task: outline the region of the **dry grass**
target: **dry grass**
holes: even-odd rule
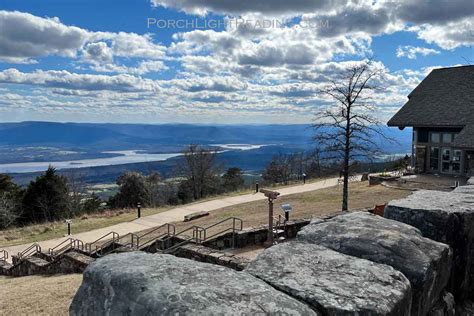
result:
[[[290,218],[310,218],[314,216],[318,216],[325,215],[340,211],[342,202],[342,192],[340,186],[315,191],[284,196],[275,200],[274,211],[275,216],[279,214],[283,215],[279,205],[288,203],[292,205],[294,211],[290,214]],[[268,203],[265,199],[260,201],[251,202],[228,207],[210,212],[209,216],[204,217],[188,222],[176,222],[174,223],[178,232],[193,225],[205,227],[230,217],[238,217],[244,221],[244,227],[252,227],[268,223]],[[368,186],[367,182],[363,183],[352,183],[350,186],[350,196],[349,205],[350,209],[372,208],[376,205],[384,204],[392,200],[403,198],[411,194],[411,191],[392,189],[380,185],[374,186]],[[228,222],[216,227],[211,233],[228,228],[232,226],[232,222]]]
[[[67,235],[67,227],[63,221],[31,225],[23,227],[17,227],[4,230],[0,230],[0,245],[4,247],[27,244],[61,237]],[[133,221],[136,217],[136,210],[120,210],[108,211],[101,213],[86,215],[73,219],[73,224],[72,228],[74,234],[102,228],[125,222]],[[220,196],[214,196],[194,202],[198,203],[222,197],[237,196],[255,192],[249,189],[245,189],[224,194]],[[172,209],[175,206],[166,206],[168,207],[142,209],[142,216],[152,215]],[[274,188],[288,187],[301,184],[296,182],[286,186],[278,185]],[[320,179],[312,179],[306,182],[309,183],[322,180]]]
[[[2,315],[67,315],[70,303],[82,280],[82,274],[47,276],[33,276],[17,278],[0,277],[0,310]],[[292,204],[294,210],[290,217],[297,218],[308,218],[339,211],[341,204],[341,189],[335,187],[306,193],[291,195],[279,198],[275,204],[275,214],[282,213],[279,209],[280,204],[288,203]],[[222,219],[232,216],[243,218],[245,227],[255,226],[266,223],[268,206],[266,201],[258,201],[229,207],[219,210],[210,212],[209,216],[185,223],[181,222],[175,223],[178,227],[178,231],[186,227],[196,225],[205,227]],[[391,200],[402,198],[410,194],[408,191],[391,189],[380,186],[369,187],[366,183],[351,183],[350,208],[354,209],[372,207],[378,204],[383,204]],[[255,256],[261,249],[252,249],[250,255]]]
[[[67,225],[62,221],[13,228],[5,230],[0,230],[0,245],[4,247],[30,243],[62,237],[67,234]],[[121,223],[132,221],[136,218],[136,210],[119,210],[115,211],[109,211],[88,215],[73,219],[72,229],[73,233],[79,233],[110,226]],[[170,209],[173,207],[164,207],[160,208],[154,208],[142,209],[142,216],[146,216],[156,214]]]
[[[74,296],[82,281],[82,274],[73,274],[69,275],[45,276],[31,276],[15,278],[0,276],[0,315],[68,315],[69,306]]]

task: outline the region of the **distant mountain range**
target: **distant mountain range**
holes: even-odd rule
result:
[[[252,150],[233,150],[231,146],[225,146],[226,151],[218,155],[218,160],[226,167],[238,167],[253,174],[261,172],[275,154],[309,151],[315,148],[313,139],[314,133],[310,125],[197,125],[177,124],[155,125],[133,124],[94,124],[38,122],[22,122],[20,123],[0,123],[0,167],[10,170],[7,164],[18,163],[50,162],[53,166],[59,161],[67,162],[88,159],[99,159],[121,155],[103,151],[142,150],[148,153],[180,153],[187,144],[216,145],[245,144],[266,145]],[[165,176],[171,176],[182,158],[176,157],[162,161],[149,161],[112,165],[105,164],[99,167],[83,167],[74,170],[82,176],[87,183],[105,183],[114,182],[119,175],[126,170],[143,172],[158,171]],[[383,150],[387,155],[411,152],[411,131],[407,129],[403,131],[386,127],[383,132],[389,137],[395,139],[396,143],[379,141]],[[13,175],[18,184],[26,184],[42,172],[19,171]],[[62,168],[61,173],[66,174],[74,171]]]
[[[199,125],[177,124],[151,125],[141,124],[67,123],[39,122],[22,122],[20,123],[0,123],[0,146],[50,146],[62,148],[80,148],[97,151],[106,150],[147,149],[155,149],[161,152],[169,152],[170,148],[183,146],[191,143],[208,145],[213,144],[299,144],[305,147],[312,145],[311,139],[314,133],[310,125]],[[389,136],[397,140],[399,144],[387,144],[384,150],[390,153],[405,151],[410,148],[411,138],[411,131],[407,130],[403,131],[387,127],[384,132]]]
[[[84,147],[108,150],[128,149],[132,146],[137,147],[153,145],[184,145],[192,143],[201,144],[236,143],[254,144],[269,143],[281,143],[306,142],[310,137],[312,132],[307,125],[276,125],[254,126],[250,125],[234,126],[214,126],[177,124],[163,125],[117,124],[54,123],[50,122],[23,122],[19,123],[0,123],[0,145],[29,146],[45,146]]]

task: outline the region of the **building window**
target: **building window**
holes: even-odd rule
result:
[[[431,133],[431,143],[440,143],[440,133]]]
[[[435,147],[431,147],[430,156],[430,170],[433,171],[438,171],[439,169],[440,150],[439,148]]]
[[[449,133],[443,133],[443,137],[442,141],[444,144],[448,144],[452,143],[453,139],[453,134]]]

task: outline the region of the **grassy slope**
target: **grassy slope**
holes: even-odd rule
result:
[[[64,236],[67,232],[67,227],[62,220],[57,222],[32,225],[22,227],[12,228],[4,230],[0,230],[0,248],[4,247],[30,243],[57,238]],[[72,229],[74,234],[84,232],[134,220],[136,217],[136,210],[121,210],[119,211],[110,211],[103,213],[89,215],[73,219]],[[157,208],[148,208],[142,210],[142,216],[146,216],[155,214],[166,211],[173,208],[172,206]],[[233,196],[252,193],[252,190],[242,190],[219,196],[221,197],[228,196]],[[206,199],[209,200],[219,198],[219,197],[213,197]],[[205,199],[194,202],[197,203],[205,201]],[[310,181],[319,181],[322,179],[315,179]],[[293,185],[298,185],[301,183],[297,183]]]
[[[0,309],[2,313],[14,315],[20,314],[29,315],[67,315],[70,303],[82,280],[82,275],[75,274],[71,275],[47,276],[32,276],[17,278],[0,277]],[[341,189],[335,187],[306,193],[291,195],[279,198],[275,206],[275,214],[281,213],[279,205],[285,203],[292,204],[294,211],[291,216],[295,218],[306,218],[338,211],[341,203]],[[267,217],[267,201],[257,201],[229,207],[212,212],[209,216],[187,223],[180,222],[176,224],[179,229],[192,225],[206,226],[219,220],[231,216],[236,216],[243,219],[246,227],[266,223]],[[356,183],[351,185],[350,209],[371,207],[377,204],[382,204],[394,199],[398,199],[410,195],[409,191],[389,189],[379,185],[370,187],[365,183]],[[121,219],[133,219],[134,212],[115,216]],[[110,218],[105,221],[110,222]],[[38,288],[43,289],[38,292]]]

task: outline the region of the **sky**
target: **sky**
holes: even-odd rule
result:
[[[406,102],[407,96],[433,68],[474,64],[474,3],[470,0],[367,1],[315,0],[94,0],[0,0],[0,122],[24,121],[157,123],[274,124],[310,123],[318,108],[331,106],[332,101],[320,92],[332,78],[370,57],[374,67],[384,71],[383,89],[372,95],[372,101],[377,107],[377,116],[384,122]]]

